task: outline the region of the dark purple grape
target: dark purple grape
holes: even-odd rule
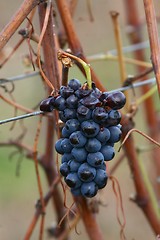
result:
[[[68,165],[67,162],[65,162],[61,164],[60,167],[60,173],[65,177],[68,175],[70,170]]]
[[[78,170],[78,177],[79,177],[81,181],[86,182],[90,182],[95,178],[96,174],[96,170],[93,166],[92,168],[88,163],[85,163],[81,164],[81,165]]]
[[[91,109],[93,109],[97,106],[100,105],[100,102],[97,96],[92,92],[90,95],[80,100],[80,103],[87,107]]]
[[[107,102],[105,101],[108,95],[108,93],[107,92],[103,92],[99,97],[99,100],[104,104]]]
[[[87,139],[84,135],[83,135],[81,131],[75,131],[77,132],[73,132],[70,136],[69,138],[70,142],[73,147],[77,147],[79,148],[84,147],[85,143],[86,145]]]
[[[113,147],[109,145],[105,145],[101,147],[103,148],[100,149],[100,151],[103,155],[104,157],[104,161],[108,161],[112,160],[115,155],[115,151]]]
[[[85,160],[86,162],[87,156],[87,150],[86,152],[85,148],[73,148],[71,154],[72,152],[72,154],[76,161],[83,163]]]
[[[73,94],[69,96],[66,100],[66,106],[71,109],[74,108],[72,109],[77,108],[78,104],[78,97],[77,97]]]
[[[80,105],[77,109],[77,117],[80,122],[85,121],[91,119],[92,112],[93,111],[83,105]]]
[[[61,147],[64,153],[70,153],[73,147],[72,146],[70,143],[70,142],[68,138],[64,138],[61,142]]]
[[[81,86],[81,84],[79,80],[77,79],[71,79],[70,81],[69,79],[68,86],[75,91],[79,89]]]
[[[109,140],[110,136],[110,130],[109,132],[108,128],[101,128],[99,132],[96,136],[97,139],[103,144],[104,144]]]
[[[74,173],[69,173],[65,179],[65,181],[70,188],[79,188],[80,187],[82,183],[78,177],[77,173],[73,172]]]
[[[59,118],[64,122],[65,122],[70,119],[75,119],[76,117],[76,110],[75,109],[71,109],[68,108],[64,109],[65,110],[59,112]]]
[[[83,183],[81,187],[81,192],[84,197],[92,198],[93,197],[97,194],[98,188],[98,187],[94,181],[87,183]]]
[[[92,120],[88,120],[90,121],[85,121],[81,123],[81,128],[84,135],[89,138],[95,137],[99,132],[100,131],[100,127],[99,124],[96,123]]]
[[[120,141],[120,140],[122,133],[120,129],[118,129],[120,128],[116,126],[112,126],[108,128],[110,132],[110,137],[109,142],[115,143],[116,142]]]
[[[93,153],[89,153],[87,157],[87,162],[92,166],[96,168],[97,167],[98,167],[104,163],[104,157],[102,153],[100,152],[97,152]]]
[[[108,177],[106,171],[101,169],[97,169],[96,176],[94,180],[94,181],[97,185],[99,189],[101,189],[105,187],[107,183]]]
[[[116,110],[120,109],[124,106],[126,102],[126,98],[125,96],[122,92],[118,91],[117,92],[109,93],[105,100],[105,105],[110,107],[112,109]]]
[[[101,145],[100,141],[99,141],[95,138],[89,138],[85,146],[86,150],[89,152],[94,153],[92,152],[97,152],[101,149]]]
[[[99,123],[103,123],[103,120],[107,118],[108,118],[108,114],[104,108],[100,107],[96,107],[92,112],[92,117],[95,122]]]
[[[75,93],[78,98],[81,99],[85,97],[89,96],[92,91],[93,90],[87,89],[79,88]]]
[[[61,96],[65,98],[66,99],[67,98],[74,93],[74,90],[71,88],[67,86],[61,86],[60,91],[59,91]]]
[[[53,97],[49,97],[49,98],[42,100],[40,104],[40,110],[46,112],[52,112],[54,108],[51,103],[52,100],[52,102],[56,99]]]

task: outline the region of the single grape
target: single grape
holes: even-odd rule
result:
[[[77,79],[71,79],[70,81],[69,79],[68,86],[75,91],[79,89],[81,86],[81,84],[79,80]]]
[[[71,109],[77,108],[78,104],[78,97],[77,97],[73,94],[69,96],[66,100],[66,106]]]
[[[103,144],[104,144],[109,140],[110,136],[110,130],[109,132],[108,128],[101,128],[99,132],[96,136],[97,139]]]
[[[97,152],[93,153],[89,153],[87,157],[87,160],[88,164],[89,164],[94,167],[96,167],[94,168],[98,167],[104,163],[104,157],[102,153],[100,152]]]
[[[60,167],[60,172],[65,178],[69,173],[70,169],[68,164],[66,163],[68,162],[65,162],[61,164]]]
[[[120,141],[120,140],[122,133],[119,127],[115,126],[112,126],[108,128],[110,132],[110,137],[109,142],[115,143],[116,142]]]
[[[76,119],[69,119],[65,124],[66,129],[70,132],[70,134],[75,131],[79,130],[80,128],[80,124],[78,120]]]
[[[67,162],[73,159],[73,157],[71,153],[64,153],[62,156],[61,161],[62,163]]]
[[[53,97],[49,97],[49,98],[42,100],[40,104],[40,110],[46,112],[52,112],[54,108],[51,103],[52,100],[52,102],[56,99]]]
[[[124,106],[126,102],[126,98],[124,94],[122,92],[118,91],[117,92],[109,93],[106,99],[105,100],[105,105],[109,106],[112,109],[116,110],[120,109]]]
[[[70,131],[67,130],[65,125],[62,129],[62,130],[61,134],[62,132],[62,137],[65,138],[69,138],[70,134],[71,134]]]
[[[70,171],[71,172],[77,172],[77,171],[80,166],[82,164],[76,161],[74,160],[76,159],[73,159],[69,161],[68,164]]]
[[[95,137],[99,132],[100,131],[100,127],[99,124],[96,123],[92,120],[88,120],[90,121],[83,121],[81,124],[82,133],[86,136],[86,137],[91,138]]]
[[[51,101],[51,105],[56,109],[60,111],[64,110],[66,107],[66,103],[65,99],[61,96],[57,96],[54,101]]]
[[[65,122],[70,119],[75,119],[76,117],[76,110],[75,109],[71,109],[68,108],[64,109],[65,110],[59,112],[59,118],[64,122]]]
[[[92,113],[92,117],[94,121],[98,123],[102,123],[104,119],[108,118],[108,114],[104,108],[100,107],[96,107],[93,111]]]
[[[85,97],[89,96],[92,91],[93,90],[80,88],[75,92],[75,95],[80,99],[81,99]]]
[[[73,172],[71,173],[69,173],[65,179],[65,181],[70,188],[79,188],[80,187],[82,183],[80,179],[78,177],[77,173]]]
[[[108,113],[108,117],[106,121],[105,120],[105,125],[110,126],[114,126],[119,124],[121,120],[121,113],[119,111],[115,110],[110,110]]]
[[[92,92],[91,92],[89,96],[85,97],[80,100],[80,103],[87,107],[91,109],[93,109],[97,106],[100,105],[100,102],[97,96],[97,95]]]
[[[100,151],[103,155],[104,157],[104,161],[108,161],[112,159],[113,159],[114,155],[115,155],[115,151],[113,147],[109,145],[105,145],[101,147],[103,148],[100,149]]]
[[[108,177],[106,171],[101,169],[97,169],[96,173],[96,177],[95,177],[94,181],[97,185],[99,189],[101,189],[105,187],[107,183]]]
[[[97,184],[93,181],[88,183],[83,183],[81,187],[81,192],[84,197],[92,198],[93,197],[97,194],[98,188]]]
[[[99,141],[95,138],[89,138],[85,146],[86,150],[89,152],[93,153],[97,152],[101,149],[101,145],[100,141]]]
[[[65,98],[66,99],[67,98],[74,93],[74,90],[71,88],[67,86],[61,86],[60,90],[59,91],[61,96]]]
[[[61,145],[61,142],[65,139],[62,138],[58,140],[57,140],[55,144],[55,148],[58,153],[60,154],[64,154],[64,151]]]
[[[71,152],[73,157],[75,158],[75,160],[81,163],[84,163],[82,162],[86,161],[87,155],[87,150],[86,152],[85,148],[81,147],[83,148],[76,148],[74,147]]]
[[[83,135],[81,131],[75,131],[77,132],[73,132],[70,136],[69,139],[72,146],[75,147],[81,148],[82,147],[86,144],[87,140],[87,138]]]
[[[92,112],[93,111],[83,105],[80,105],[77,109],[77,117],[79,121],[80,122],[85,121],[91,119]]]
[[[73,147],[72,146],[70,143],[70,142],[68,138],[64,138],[61,142],[61,147],[64,153],[70,153]]]
[[[81,165],[78,170],[78,177],[79,177],[81,181],[85,182],[89,182],[93,180],[95,178],[96,174],[96,169],[88,164],[89,163],[85,163],[81,164]]]

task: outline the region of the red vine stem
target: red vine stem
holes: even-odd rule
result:
[[[159,40],[157,24],[156,20],[156,16],[154,6],[153,0],[143,0],[144,4],[144,6],[146,17],[149,38],[151,51],[151,58],[156,78],[159,95],[160,95],[160,44]]]
[[[25,0],[20,7],[13,17],[10,21],[2,31],[0,34],[0,50],[4,47],[9,40],[18,28],[24,20],[36,5],[40,4],[43,1],[37,0]]]
[[[43,238],[44,223],[45,217],[45,203],[43,197],[43,193],[41,181],[39,171],[37,155],[37,151],[38,141],[40,133],[41,125],[42,121],[42,117],[41,115],[38,125],[36,135],[33,148],[33,157],[35,165],[35,169],[37,178],[38,187],[40,198],[41,205],[42,207],[41,218],[40,231],[39,236],[39,240],[42,240]]]

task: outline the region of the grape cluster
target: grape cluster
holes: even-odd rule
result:
[[[54,109],[59,110],[59,118],[65,123],[62,132],[62,137],[56,142],[55,147],[56,151],[62,156],[60,168],[60,172],[64,177],[66,184],[71,188],[71,192],[76,196],[80,195],[91,198],[97,194],[98,189],[102,189],[107,183],[108,177],[106,171],[106,166],[105,161],[110,161],[115,156],[114,144],[120,140],[121,136],[121,124],[120,126],[121,115],[118,110],[124,106],[126,99],[123,93],[118,91],[113,93],[101,92],[92,82],[92,89],[88,89],[88,84],[81,85],[78,79],[71,79],[66,86],[61,86],[58,96],[52,96],[42,101],[40,105],[40,110],[50,112]]]

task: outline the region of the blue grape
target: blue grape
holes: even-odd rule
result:
[[[85,146],[85,147],[87,151],[92,153],[97,152],[101,149],[101,145],[100,141],[99,141],[95,138],[89,138]]]
[[[81,148],[82,147],[86,144],[87,140],[87,138],[83,135],[81,131],[75,131],[77,132],[73,132],[70,136],[69,139],[72,146],[75,147]]]
[[[81,162],[81,163],[85,161],[87,157],[87,150],[86,152],[85,148],[81,147],[83,148],[76,148],[74,147],[71,152],[73,156],[76,160],[76,161]]]
[[[73,94],[69,96],[66,100],[66,106],[70,109],[72,109],[77,108],[78,104],[78,98]]]
[[[78,177],[79,177],[81,181],[86,182],[90,182],[95,178],[96,174],[96,170],[93,166],[92,168],[88,163],[85,163],[81,164],[81,165],[78,170]]]
[[[68,164],[66,163],[68,162],[65,162],[61,164],[60,167],[60,172],[65,178],[69,173],[70,169]]]
[[[109,142],[115,143],[116,142],[120,141],[120,140],[122,133],[119,127],[115,126],[112,126],[108,128],[110,132],[110,137]]]
[[[80,99],[81,99],[85,97],[89,96],[92,91],[93,90],[80,88],[75,92],[75,95]]]
[[[107,126],[114,126],[119,124],[121,120],[121,113],[117,110],[110,110],[108,113],[108,117],[105,123]]]
[[[75,109],[71,109],[68,108],[64,109],[65,110],[59,112],[59,118],[64,122],[65,122],[70,119],[75,119],[76,117],[76,110]]]
[[[79,188],[80,187],[82,183],[78,177],[77,173],[73,172],[71,173],[69,173],[65,179],[65,181],[70,188]]]
[[[82,164],[76,161],[74,160],[76,159],[73,159],[69,161],[68,164],[69,168],[71,172],[77,172],[77,171],[80,166]]]
[[[79,80],[77,79],[71,79],[70,81],[69,79],[68,86],[75,91],[79,89],[81,86],[81,84]]]
[[[52,101],[52,106],[56,109],[60,111],[64,110],[66,107],[66,103],[65,99],[61,96],[57,96],[53,102]]]
[[[80,128],[80,124],[78,120],[76,119],[69,119],[65,124],[66,129],[67,129],[70,134],[74,132],[75,131],[79,130]]]
[[[100,150],[100,151],[104,156],[104,161],[108,161],[112,159],[113,159],[113,158],[115,154],[114,148],[112,146],[108,145],[106,145],[102,146],[102,148]]]
[[[109,93],[106,97],[105,101],[105,105],[109,106],[110,108],[115,110],[120,109],[124,106],[126,102],[126,98],[124,94],[122,92],[118,91],[117,92]]]
[[[107,183],[108,177],[106,171],[101,169],[97,169],[96,176],[94,180],[94,181],[97,185],[99,189],[101,189],[105,187]]]
[[[73,159],[73,157],[71,153],[64,153],[62,156],[61,161],[62,163],[67,162]]]
[[[99,123],[103,123],[103,120],[107,118],[108,118],[108,114],[104,108],[102,107],[97,107],[93,110],[92,115],[92,117],[95,122]]]
[[[81,186],[81,192],[84,197],[92,198],[93,197],[97,194],[98,188],[98,187],[94,181],[87,183],[83,183]]]
[[[62,129],[62,130],[61,134],[62,132],[62,137],[65,138],[69,138],[70,134],[71,134],[70,131],[67,130],[65,125]]]
[[[55,148],[56,150],[59,154],[63,154],[64,152],[63,147],[62,149],[61,143],[63,140],[63,138],[62,138],[58,140],[57,140],[55,144]]]
[[[81,126],[82,132],[86,137],[91,138],[95,137],[99,132],[100,131],[100,127],[99,124],[96,123],[92,120],[88,120],[90,121],[85,121],[81,123]]]
[[[65,138],[61,141],[61,147],[64,153],[70,153],[73,147],[72,146],[70,143],[69,139]]]
[[[87,157],[87,162],[92,166],[96,168],[97,167],[101,166],[104,162],[104,157],[102,153],[100,152],[97,152],[93,153],[89,153]]]
[[[96,136],[96,137],[100,142],[104,144],[109,140],[110,136],[110,130],[109,132],[108,128],[101,128],[99,132]]]

